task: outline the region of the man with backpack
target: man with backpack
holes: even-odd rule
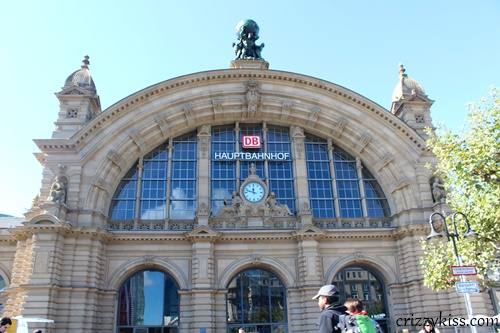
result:
[[[370,317],[367,312],[363,309],[363,305],[361,301],[357,299],[348,299],[344,304],[347,314],[340,316],[338,327],[341,329],[342,333],[383,333],[383,331],[377,322]]]
[[[345,307],[339,304],[339,292],[338,288],[334,285],[324,285],[313,298],[313,300],[318,300],[318,306],[320,307],[321,311],[318,321],[319,333],[340,333],[341,331],[338,326],[340,317],[345,314]]]

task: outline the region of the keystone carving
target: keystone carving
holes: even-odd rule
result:
[[[251,80],[252,81],[248,81],[247,86],[246,101],[247,105],[247,113],[249,117],[252,117],[258,110],[258,108],[260,104],[261,99],[261,95],[259,90],[259,86],[257,81]]]

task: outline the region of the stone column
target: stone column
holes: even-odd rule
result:
[[[299,275],[297,289],[289,289],[288,294],[289,298],[288,302],[289,306],[289,327],[295,333],[300,333],[313,332],[317,330],[316,323],[319,311],[317,303],[311,299],[325,282],[323,278],[323,269],[321,259],[319,252],[319,240],[325,235],[322,231],[315,227],[311,226],[307,226],[295,234],[298,244],[298,270]]]
[[[198,198],[197,221],[198,225],[208,225],[208,221],[210,209],[210,158],[211,160],[210,151],[210,145],[211,131],[209,125],[203,125],[198,128],[198,172],[197,176],[198,182]]]
[[[26,317],[37,317],[53,319],[57,316],[57,299],[59,292],[60,275],[62,270],[62,258],[64,243],[64,234],[72,228],[67,223],[56,225],[52,223],[50,224],[30,225],[14,231],[14,235],[18,241],[13,267],[11,284],[7,291],[8,297],[4,315],[22,315]],[[36,327],[47,329],[51,326],[43,324]]]
[[[215,297],[216,291],[214,287],[214,278],[215,274],[214,267],[214,244],[219,236],[219,234],[205,226],[200,226],[185,236],[192,242],[192,283],[190,308],[193,318],[191,322],[190,332],[203,332],[203,328],[205,333],[215,333]]]
[[[298,214],[300,218],[300,223],[303,225],[312,224],[312,214],[309,199],[307,171],[305,147],[305,136],[302,128],[297,126],[291,126],[292,148],[294,163],[295,186],[297,202],[296,202]]]

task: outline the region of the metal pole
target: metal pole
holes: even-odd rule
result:
[[[447,226],[446,229],[448,240],[451,236],[452,239],[454,252],[458,266],[462,266],[462,260],[460,256],[459,257],[458,249],[456,245],[455,237],[458,238],[458,233],[456,223],[453,215],[452,220],[452,222],[454,227],[455,233],[450,235]],[[477,333],[476,327],[472,325],[470,325],[470,321],[473,315],[472,306],[469,293],[464,293],[464,298],[467,314],[469,321],[470,328],[472,333]],[[464,275],[460,275],[460,280],[461,282],[465,282],[466,280]],[[444,221],[445,225],[446,227],[446,221]]]

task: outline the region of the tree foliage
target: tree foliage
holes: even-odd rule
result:
[[[500,103],[497,89],[492,89],[490,96],[469,107],[468,123],[465,129],[458,134],[450,130],[442,129],[441,135],[429,130],[430,138],[427,143],[437,157],[436,174],[443,179],[447,193],[447,201],[452,210],[464,213],[467,217],[469,222],[478,235],[474,240],[462,237],[458,239],[458,251],[462,258],[464,264],[477,266],[479,280],[484,284],[488,284],[487,271],[498,267],[500,236]],[[453,286],[455,279],[451,274],[450,265],[456,265],[452,242],[422,242],[424,253],[421,263],[424,273],[424,284],[436,290],[445,289]],[[465,231],[465,222],[458,217],[456,220],[459,227],[459,234],[463,235]],[[448,226],[451,232],[453,227],[447,218]]]

